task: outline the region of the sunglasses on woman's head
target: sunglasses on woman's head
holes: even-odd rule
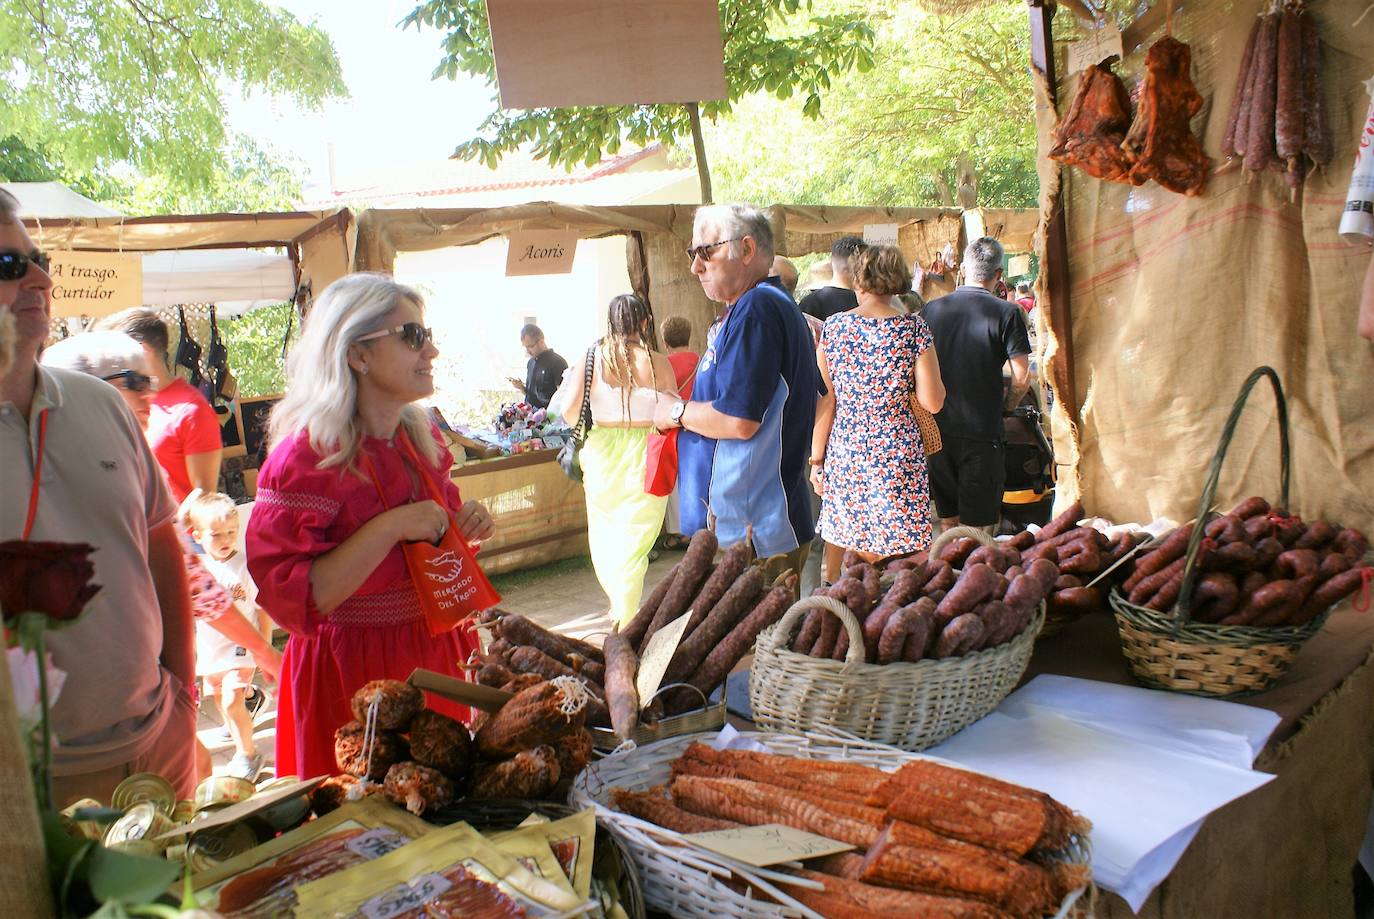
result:
[[[30,264],[35,265],[45,272],[49,270],[50,260],[48,255],[36,250],[27,254],[14,250],[0,250],[0,281],[15,281],[21,279],[27,274]]]
[[[405,344],[418,353],[433,338],[432,329],[423,326],[416,322],[408,322],[403,324],[358,337],[357,341],[361,342],[383,338],[392,335],[400,335]]]
[[[108,382],[122,381],[123,387],[129,391],[138,393],[148,390],[151,384],[151,377],[138,371],[126,369],[101,378]]]

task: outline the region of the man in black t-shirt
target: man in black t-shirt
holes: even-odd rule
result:
[[[1015,405],[1028,387],[1030,347],[1025,323],[1019,307],[990,293],[1002,275],[1003,247],[995,240],[985,236],[967,246],[963,264],[965,282],[953,292],[928,304],[923,315],[932,333],[947,394],[943,410],[936,417],[944,449],[928,459],[931,493],[944,528],[962,525],[993,528],[998,524],[1005,473],[1004,435],[1002,417],[1004,405]],[[1002,367],[1011,364],[1012,389],[1004,395]]]
[[[831,283],[814,291],[802,298],[799,305],[802,312],[823,321],[836,314],[855,308],[857,304],[857,298],[852,288],[852,277],[849,267],[849,259],[858,251],[868,247],[861,238],[854,236],[845,236],[833,243],[831,251],[831,261],[833,276]]]
[[[520,340],[528,356],[526,379],[523,383],[515,377],[508,377],[509,382],[524,393],[524,400],[535,408],[546,408],[561,382],[568,365],[564,359],[546,344],[542,330],[535,324],[527,324],[521,328]]]

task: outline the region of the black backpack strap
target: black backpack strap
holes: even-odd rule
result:
[[[577,441],[581,443],[585,438],[592,425],[590,401],[590,389],[592,385],[595,354],[595,345],[588,348],[585,359],[584,392],[577,428],[575,435]]]

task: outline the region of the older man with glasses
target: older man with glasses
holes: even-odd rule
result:
[[[663,430],[679,427],[679,485],[683,533],[693,533],[713,518],[720,543],[724,547],[751,536],[759,557],[776,557],[771,568],[801,570],[815,533],[807,477],[807,458],[820,383],[813,340],[794,301],[771,273],[774,255],[773,233],[764,213],[746,204],[703,206],[696,211],[689,259],[707,297],[726,307],[711,331],[697,371],[691,401],[660,401],[654,422]]]
[[[147,771],[167,777],[182,798],[190,798],[195,786],[194,648],[191,609],[179,539],[173,523],[175,508],[139,424],[115,386],[142,386],[142,369],[108,382],[74,370],[38,366],[37,353],[49,334],[52,283],[45,260],[18,219],[18,201],[0,189],[0,309],[14,316],[18,345],[11,365],[0,381],[0,539],[93,544],[94,582],[102,586],[82,620],[48,636],[54,664],[68,675],[52,714],[57,737],[54,764],[56,804],[63,806],[84,796],[106,801],[117,784],[130,774]]]

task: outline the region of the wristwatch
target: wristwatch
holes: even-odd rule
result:
[[[682,418],[687,405],[686,401],[680,401],[672,406],[669,411],[669,417],[672,423],[678,427],[682,427]]]

